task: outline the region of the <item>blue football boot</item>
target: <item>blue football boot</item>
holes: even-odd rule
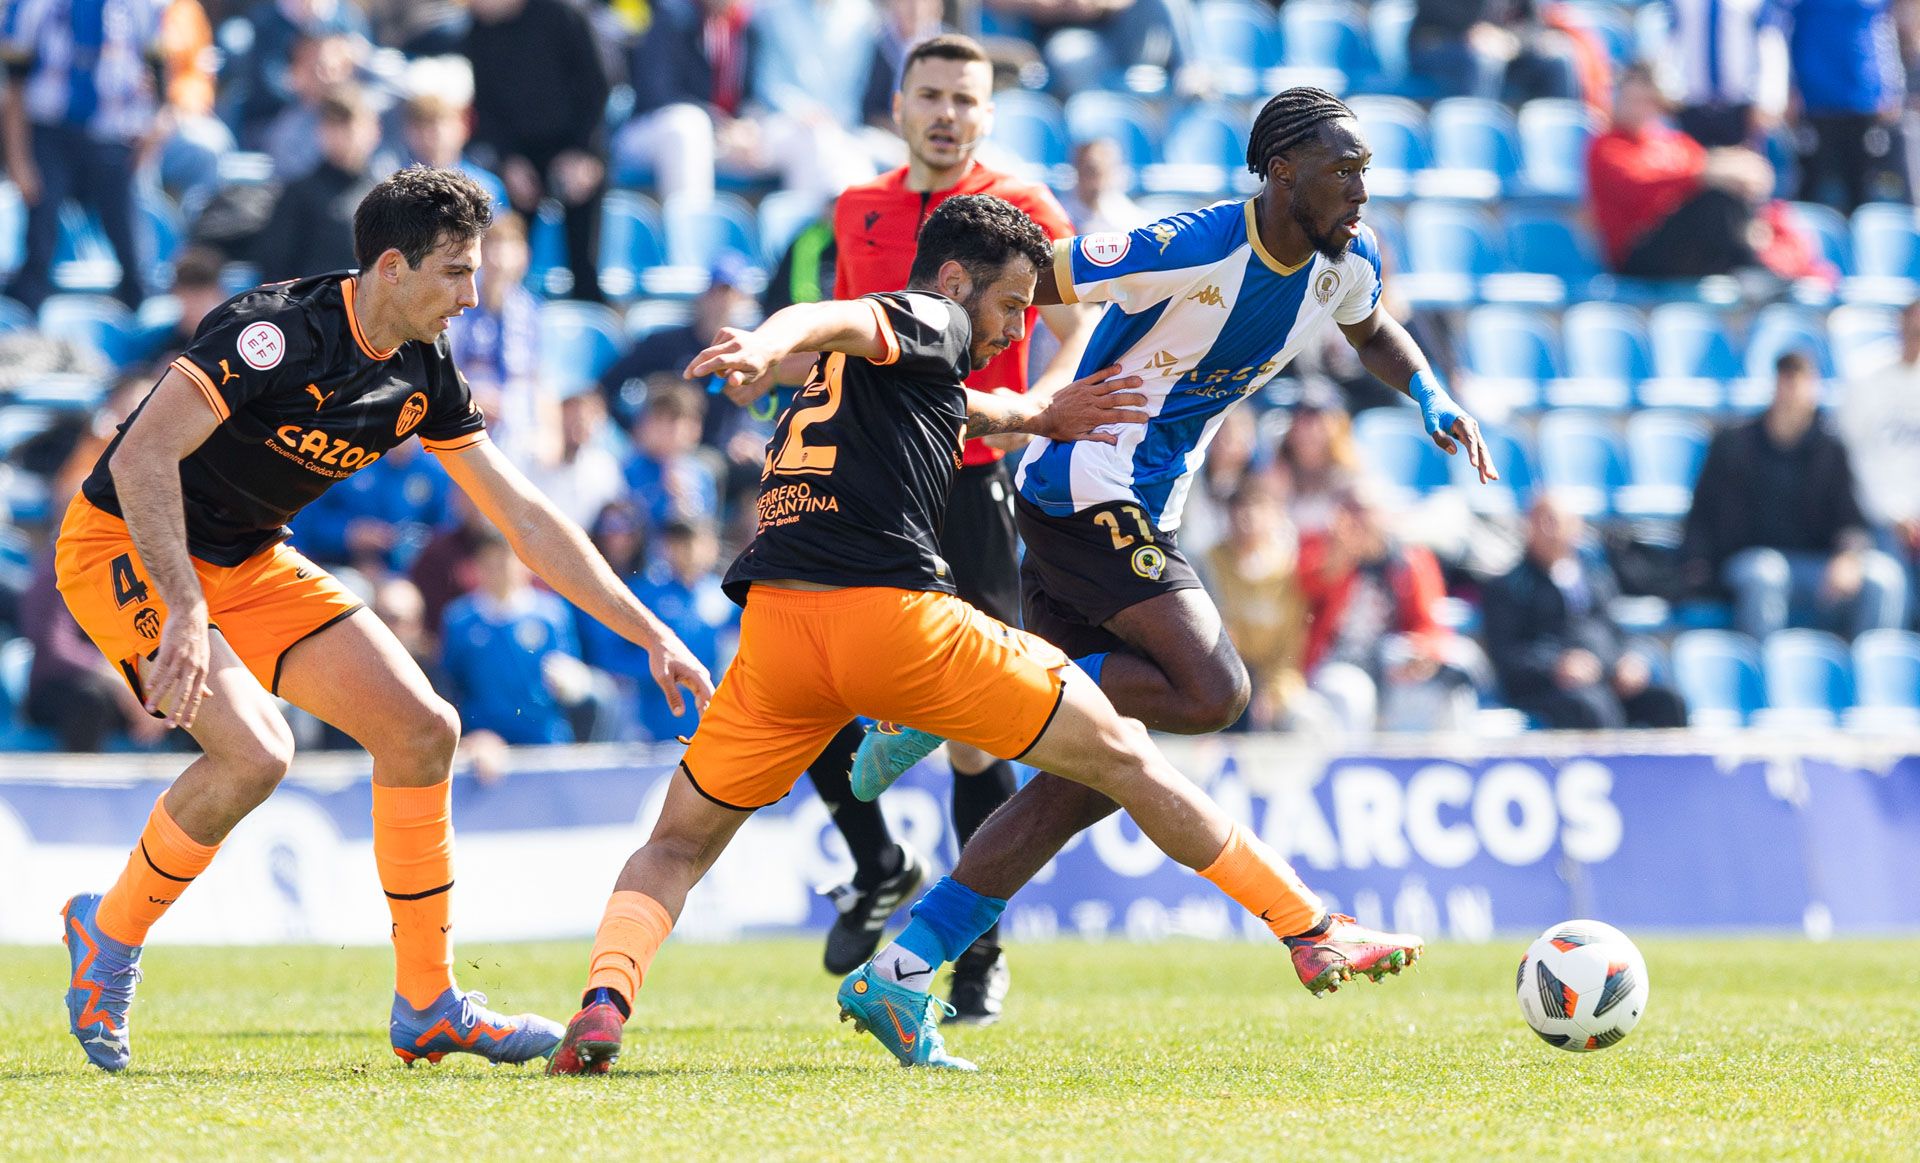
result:
[[[410,1066],[422,1057],[434,1065],[449,1053],[472,1053],[496,1064],[519,1064],[551,1054],[561,1039],[563,1028],[549,1019],[528,1013],[507,1017],[485,1008],[486,995],[449,988],[425,1008],[418,1011],[396,993],[390,1025],[392,1051]]]
[[[948,1055],[938,1027],[940,1013],[952,1013],[952,1009],[929,993],[913,990],[880,978],[870,962],[845,978],[837,993],[841,1021],[853,1021],[857,1031],[870,1033],[906,1067],[920,1066],[967,1071],[978,1069],[972,1062]]]
[[[139,965],[142,946],[128,947],[101,932],[95,919],[101,899],[100,894],[81,894],[70,899],[62,910],[65,943],[70,956],[71,974],[66,1000],[71,1031],[92,1063],[112,1073],[124,1069],[130,1062],[130,1036],[128,1014],[135,986],[141,977]]]
[[[928,756],[945,741],[941,738],[918,729],[881,721],[868,728],[856,753],[850,779],[851,789],[856,798],[865,802],[874,801],[916,763]]]

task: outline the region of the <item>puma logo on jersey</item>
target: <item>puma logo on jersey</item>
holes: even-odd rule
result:
[[[222,359],[218,361],[221,370],[223,374],[219,386],[224,386],[226,383],[240,378],[237,373],[232,372],[226,359]]]
[[[1188,296],[1189,300],[1198,302],[1203,305],[1215,307],[1224,307],[1225,303],[1218,286],[1210,284]]]
[[[316,401],[316,412],[322,408],[335,392],[322,393],[314,383],[306,386],[306,392],[314,397]]]

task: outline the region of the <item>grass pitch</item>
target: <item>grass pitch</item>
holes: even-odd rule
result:
[[[1298,987],[1278,948],[1255,944],[1029,945],[1015,949],[1009,1018],[998,1028],[954,1032],[949,1044],[984,1067],[975,1076],[899,1070],[872,1041],[835,1022],[831,978],[819,970],[815,940],[777,940],[727,946],[668,945],[652,973],[621,1062],[611,1079],[558,1079],[455,1057],[435,1068],[404,1069],[385,1045],[389,955],[385,950],[153,948],[134,1014],[135,1065],[116,1078],[88,1067],[63,1028],[64,953],[56,949],[0,949],[0,1158],[515,1158],[534,1155],[650,1159],[853,1159],[1596,1158],[1914,1158],[1920,1129],[1920,941],[1659,940],[1643,942],[1653,981],[1649,1011],[1630,1040],[1602,1054],[1572,1055],[1543,1045],[1522,1024],[1511,992],[1522,942],[1435,947],[1409,976],[1316,1001]],[[467,948],[459,975],[508,1010],[534,1007],[562,1020],[572,1012],[587,949],[566,943]]]

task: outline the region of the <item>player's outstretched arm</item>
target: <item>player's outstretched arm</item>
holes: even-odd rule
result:
[[[1341,330],[1367,370],[1382,381],[1408,395],[1421,407],[1424,426],[1437,445],[1450,455],[1463,447],[1482,484],[1499,478],[1476,421],[1449,396],[1410,335],[1383,307],[1376,306],[1368,318],[1357,324],[1340,324]]]
[[[667,626],[633,596],[580,528],[561,513],[490,441],[484,441],[463,449],[438,455],[452,478],[473,501],[483,515],[501,530],[518,557],[559,593],[606,626],[648,651],[652,674],[676,716],[685,709],[680,688],[686,688],[697,707],[704,710],[714,690],[711,675]]]
[[[189,556],[179,464],[212,434],[221,422],[198,387],[179,371],[170,368],[126,431],[109,464],[123,517],[146,573],[168,610],[151,671],[143,675],[146,710],[161,712],[171,726],[190,727],[208,690],[204,681],[210,667],[209,616],[206,598]]]
[[[1120,366],[1112,364],[1045,397],[1000,390],[988,394],[967,389],[967,436],[974,437],[1005,433],[1025,433],[1059,442],[1086,441],[1113,444],[1118,440],[1117,432],[1106,430],[1109,426],[1146,423],[1149,414],[1142,410],[1147,398],[1137,390],[1143,383],[1136,375],[1118,378]]]
[[[714,343],[698,355],[684,371],[685,378],[697,381],[718,375],[728,395],[768,382],[782,360],[794,352],[836,351],[872,360],[885,359],[888,348],[881,320],[872,304],[860,301],[829,301],[788,306],[774,314],[752,331],[723,327]]]

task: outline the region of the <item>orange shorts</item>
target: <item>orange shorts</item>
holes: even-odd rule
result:
[[[779,801],[834,734],[858,715],[898,722],[1008,758],[1017,758],[1035,745],[1061,701],[1067,655],[1043,640],[1005,625],[951,594],[872,587],[803,592],[757,584],[751,591],[742,621],[740,646],[683,758],[683,767],[699,792],[721,806],[748,811]]]
[[[193,559],[193,564],[208,604],[210,621],[258,681],[269,691],[276,690],[282,656],[291,646],[357,611],[363,604],[336,579],[281,541],[236,566],[224,567]],[[153,658],[168,609],[148,576],[124,522],[78,496],[69,507],[57,539],[55,564],[58,588],[74,618],[107,658],[118,665],[137,695],[140,691],[135,658]]]

